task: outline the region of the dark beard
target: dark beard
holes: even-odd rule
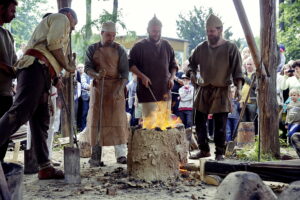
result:
[[[158,43],[160,39],[160,38],[157,40],[152,39],[154,38],[149,37],[149,40],[153,43]]]
[[[8,17],[7,12],[7,11],[3,13],[1,17],[2,18],[4,23],[10,23],[15,17],[15,15],[10,17]]]
[[[214,37],[208,38],[209,44],[213,45],[217,44],[220,39],[220,36],[218,36]]]

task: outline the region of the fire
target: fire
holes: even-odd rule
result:
[[[143,118],[143,128],[149,129],[153,129],[158,127],[162,130],[165,130],[170,127],[173,128],[175,128],[177,124],[178,124],[182,123],[179,117],[170,117],[172,116],[171,109],[169,105],[169,102],[163,101],[158,101],[157,104],[156,109],[151,113],[149,117]]]

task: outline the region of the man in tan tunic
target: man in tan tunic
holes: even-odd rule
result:
[[[90,45],[86,53],[85,72],[94,79],[91,91],[89,114],[88,115],[87,130],[90,137],[91,146],[115,146],[115,153],[118,163],[125,164],[127,163],[126,153],[127,147],[127,141],[129,132],[125,109],[125,97],[124,90],[128,77],[129,70],[128,65],[128,60],[126,50],[119,44],[114,41],[116,34],[115,24],[112,22],[106,22],[102,24],[101,35],[101,41],[97,43]],[[91,166],[99,166],[102,164],[100,155],[93,156],[95,152],[92,152],[92,157],[90,161]],[[102,104],[100,106],[101,98],[103,98]]]
[[[237,91],[236,96],[238,100],[241,98],[241,90],[244,79],[243,78],[241,66],[241,57],[237,47],[232,43],[223,39],[222,35],[223,25],[220,19],[211,13],[206,23],[207,40],[197,46],[189,60],[190,64],[188,74],[191,78],[193,84],[198,86],[195,99],[194,106],[196,110],[196,116],[195,120],[199,146],[200,152],[190,157],[192,159],[198,159],[204,157],[210,157],[210,150],[208,142],[207,129],[206,125],[208,114],[213,114],[215,122],[215,131],[214,140],[216,147],[215,155],[216,160],[220,160],[224,159],[225,147],[226,128],[227,116],[231,109],[229,96],[230,86],[232,82],[237,86]],[[196,72],[199,68],[201,77],[198,84],[196,82]]]
[[[33,144],[35,148],[35,152],[39,166],[39,170],[38,175],[39,179],[59,179],[64,178],[63,172],[53,167],[49,159],[49,153],[46,141],[48,135],[47,131],[49,128],[49,109],[48,100],[51,83],[54,84],[57,75],[64,69],[72,73],[75,69],[74,60],[69,61],[66,53],[69,42],[69,35],[77,23],[77,15],[71,8],[63,8],[57,13],[49,16],[45,18],[39,23],[31,37],[26,48],[26,53],[15,65],[17,69],[17,77],[18,81],[15,99],[11,107],[0,120],[0,148],[8,141],[9,137],[19,129],[19,127],[29,120]]]

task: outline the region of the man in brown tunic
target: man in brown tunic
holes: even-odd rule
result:
[[[125,109],[125,99],[124,90],[128,77],[129,70],[128,65],[128,60],[126,50],[119,44],[114,41],[116,33],[115,23],[111,22],[106,22],[102,24],[101,37],[101,41],[97,43],[90,45],[86,53],[85,72],[94,79],[91,90],[89,114],[88,115],[87,129],[90,140],[92,146],[98,145],[103,146],[115,146],[116,157],[118,163],[125,164],[127,163],[126,155],[127,145],[126,147],[129,132]],[[92,167],[101,165],[101,155],[96,156],[91,158],[90,163]],[[97,142],[97,135],[100,135],[100,140]],[[100,106],[101,98],[103,98],[102,104]]]
[[[147,30],[149,37],[139,42],[134,45],[130,52],[129,58],[129,62],[130,70],[138,76],[137,92],[138,101],[142,104],[143,118],[149,116],[156,106],[155,101],[163,101],[170,105],[169,101],[171,96],[169,91],[173,88],[174,82],[175,74],[178,68],[177,63],[176,65],[174,50],[166,40],[161,39],[161,32],[162,24],[155,16],[149,21]],[[150,89],[153,91],[153,95],[151,94]]]
[[[200,152],[190,157],[192,159],[197,159],[210,156],[210,150],[208,142],[207,129],[206,124],[208,114],[213,114],[215,122],[215,131],[214,140],[216,147],[215,156],[216,154],[216,160],[222,160],[225,152],[225,146],[226,126],[227,116],[231,109],[229,95],[229,87],[232,82],[237,86],[237,91],[236,96],[238,100],[241,98],[241,90],[244,79],[243,78],[241,66],[241,57],[237,47],[232,43],[223,39],[222,35],[223,27],[221,20],[211,13],[206,23],[207,36],[208,40],[198,45],[189,60],[190,64],[188,74],[191,78],[193,84],[196,84],[196,72],[199,67],[201,77],[198,83],[198,87],[194,104],[194,108],[196,109],[196,116],[195,120],[199,146]]]
[[[14,47],[14,40],[10,32],[2,26],[6,23],[10,23],[15,17],[17,2],[16,0],[8,0],[0,3],[0,118],[8,111],[11,106],[13,102],[13,91],[12,93],[13,86],[12,82],[15,77],[15,73],[13,72],[12,67],[17,60],[17,58]],[[3,162],[7,149],[9,142],[8,140],[0,149],[0,162]]]

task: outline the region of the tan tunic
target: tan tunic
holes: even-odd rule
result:
[[[231,107],[229,95],[229,87],[233,81],[236,84],[238,79],[244,80],[241,67],[241,57],[237,47],[232,43],[228,41],[221,45],[217,47],[213,48],[208,45],[207,40],[198,46],[193,53],[189,60],[190,63],[189,68],[189,72],[193,71],[195,74],[199,67],[201,77],[199,83],[200,81],[200,86],[196,92],[196,96],[194,104],[194,108],[201,112],[209,114],[226,112],[230,112]]]
[[[64,54],[66,54],[68,48],[70,28],[70,23],[66,15],[60,13],[56,13],[50,15],[42,20],[36,28],[31,37],[25,49],[33,49],[37,50],[43,54],[48,60],[53,67],[56,73],[59,74],[62,70],[62,68],[58,62],[52,54],[51,51],[59,49],[63,49]],[[14,66],[19,69],[25,68],[33,64],[35,57],[26,55],[24,55]]]
[[[99,47],[95,52],[93,56],[93,64],[97,72],[100,69],[106,69],[106,75],[104,80],[103,95],[103,102],[102,107],[99,111],[100,105],[100,97],[102,80],[98,81],[94,80],[93,85],[91,89],[90,106],[88,117],[88,128],[87,128],[89,132],[91,145],[97,144],[97,135],[100,134],[100,141],[100,146],[109,146],[122,144],[126,144],[128,137],[129,133],[129,129],[126,118],[125,105],[125,99],[124,92],[122,98],[118,99],[114,98],[113,94],[121,87],[122,81],[118,72],[119,54],[117,49],[112,47]],[[102,120],[100,128],[99,127],[100,115],[102,115]],[[99,128],[102,131],[100,133]]]

